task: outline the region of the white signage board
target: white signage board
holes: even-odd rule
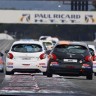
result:
[[[16,23],[23,24],[96,24],[96,12],[94,11],[33,11],[29,10],[31,11],[25,10],[0,10],[0,23],[9,23],[18,24]]]

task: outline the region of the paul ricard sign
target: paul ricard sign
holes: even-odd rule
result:
[[[13,23],[28,24],[96,24],[96,12],[94,11],[95,12],[89,11],[36,11],[20,10],[0,10],[0,23]]]

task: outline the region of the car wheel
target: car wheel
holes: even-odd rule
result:
[[[92,80],[93,78],[93,74],[89,74],[91,75],[87,75],[86,78],[88,80]]]
[[[47,75],[47,73],[45,72],[43,72],[43,75]]]
[[[54,75],[50,72],[47,72],[47,77],[52,77]]]
[[[1,71],[0,69],[0,73],[4,73],[4,69],[2,69]]]
[[[96,76],[96,73],[94,73],[94,76]]]
[[[6,75],[13,75],[15,73],[13,72],[6,71]]]

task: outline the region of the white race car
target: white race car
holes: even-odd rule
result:
[[[93,60],[93,72],[96,77],[96,52],[95,45],[88,45],[89,48],[92,53]],[[94,52],[92,52],[92,51],[93,51]]]
[[[27,73],[31,72],[33,73],[36,72],[41,72],[45,73],[47,68],[47,63],[48,59],[46,55],[45,54],[46,51],[42,43],[38,41],[32,40],[18,40],[20,41],[15,41],[12,45],[6,56],[6,74],[11,75],[9,74],[14,74],[14,72],[25,72],[23,73],[29,72]]]
[[[54,46],[52,41],[46,40],[39,40],[41,43],[42,41],[42,43],[46,48],[48,50],[52,50],[53,46]]]
[[[1,52],[2,56],[0,56],[0,73],[3,72],[4,72],[4,63],[3,54]]]

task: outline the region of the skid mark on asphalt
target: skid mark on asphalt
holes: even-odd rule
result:
[[[73,83],[68,80],[64,79],[64,77],[62,76],[54,75],[53,78],[49,78],[45,76],[44,75],[42,79],[42,76],[35,76],[35,78],[40,89],[38,92],[41,93],[59,93],[70,94],[74,95],[75,94],[80,95],[81,93],[81,96],[83,95],[86,96],[90,96],[90,94],[82,91]]]
[[[28,91],[35,92],[39,90],[39,88],[35,79],[34,76],[28,75],[13,75],[11,78],[10,75],[8,79],[8,76],[6,76],[4,81],[3,82],[3,86],[0,90],[0,94],[2,92],[10,92],[8,91],[12,92],[10,91],[14,92],[12,91],[17,92],[26,91],[30,92]]]
[[[31,75],[29,74],[25,75],[27,74],[23,75],[25,74],[17,74],[19,75],[14,75],[12,76],[6,75],[5,79],[2,85],[3,85],[1,89],[0,88],[0,92],[1,94],[16,93],[59,93],[68,94],[72,94],[74,96],[75,93],[75,96],[79,94],[80,95],[82,96],[83,93],[83,96],[89,96],[90,94],[80,91],[78,87],[76,86],[71,82],[67,80],[62,77],[56,75],[55,77],[55,75],[51,78],[45,77],[47,76],[42,76],[42,74],[35,74],[35,77],[32,73]]]

